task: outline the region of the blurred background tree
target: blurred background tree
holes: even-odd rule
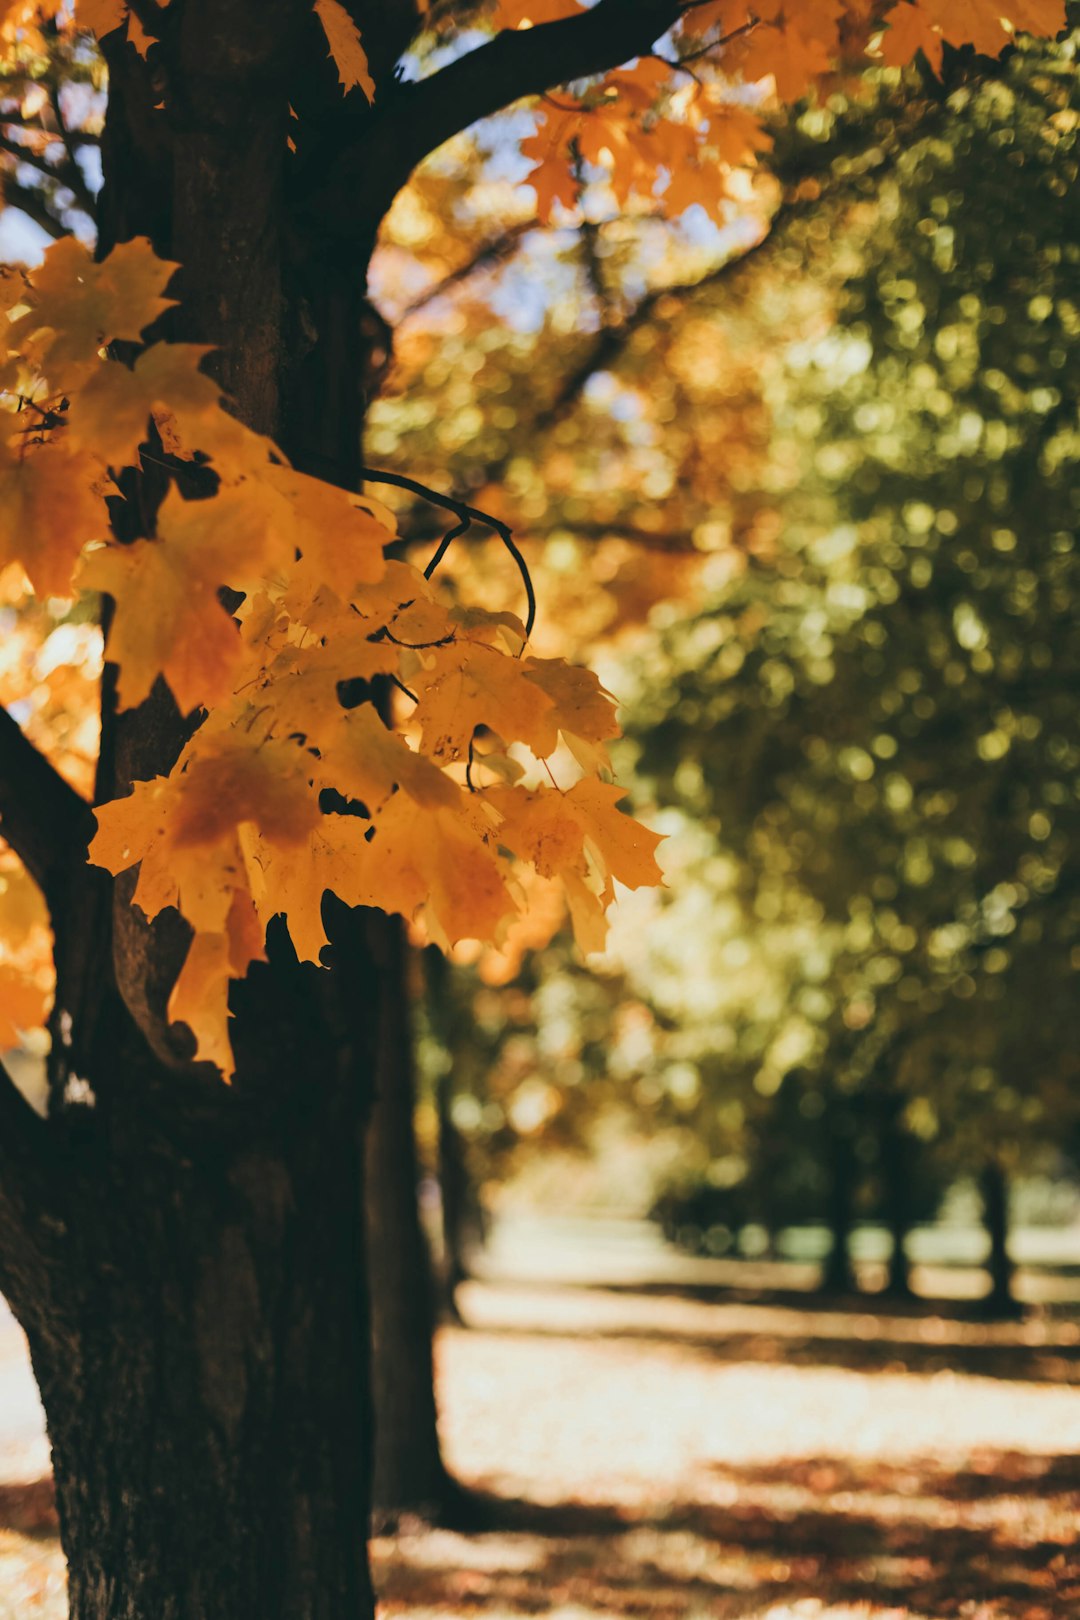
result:
[[[528,211],[496,237],[485,226],[512,183],[480,141],[472,174],[434,167],[397,209],[382,261],[401,327],[395,384],[373,414],[373,454],[404,461],[526,519],[529,560],[550,606],[538,634],[551,650],[604,640],[604,678],[624,703],[641,800],[678,834],[665,910],[629,905],[600,979],[582,977],[558,942],[498,998],[483,987],[513,974],[515,949],[440,988],[442,1036],[432,1018],[428,1072],[457,1077],[422,1118],[454,1130],[473,1182],[506,1180],[535,1146],[594,1142],[599,1121],[620,1114],[667,1141],[655,1156],[659,1214],[669,1231],[726,1233],[824,1221],[833,1232],[825,1282],[851,1287],[850,1233],[857,1219],[881,1220],[894,1237],[889,1287],[909,1290],[905,1236],[959,1176],[980,1182],[992,1244],[993,1304],[1008,1307],[1007,1183],[1052,1162],[1076,1131],[1076,1060],[1070,1036],[1078,966],[1075,537],[1078,367],[1075,38],[1051,46],[1021,42],[996,69],[955,52],[934,75],[884,70],[777,125],[771,170],[726,227],[625,216],[587,187],[583,216],[539,224]],[[506,564],[482,545],[457,560],[461,574],[505,601]],[[470,249],[449,267],[437,220],[471,221]],[[422,514],[410,513],[405,533],[422,539]]]

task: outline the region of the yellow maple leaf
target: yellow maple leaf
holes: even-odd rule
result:
[[[664,835],[655,833],[618,808],[626,792],[620,785],[584,777],[565,794],[565,803],[598,853],[609,875],[631,889],[662,883],[662,874],[655,858],[655,850]]]
[[[498,830],[498,838],[545,877],[564,877],[574,871],[583,882],[590,873],[585,842],[589,843],[607,881],[601,895],[607,898],[612,877],[631,888],[660,882],[662,875],[653,854],[661,838],[617,808],[626,791],[621,787],[586,776],[565,793],[545,787],[530,791],[517,787],[489,789],[483,796],[503,818]]]
[[[603,687],[593,671],[572,665],[561,659],[543,659],[531,656],[521,664],[526,678],[535,682],[551,700],[555,709],[554,720],[560,730],[591,742],[603,742],[618,736],[619,730],[614,699]]]
[[[337,694],[341,682],[368,681],[396,671],[401,655],[388,643],[374,643],[355,632],[346,642],[344,636],[337,645],[300,647],[290,644],[277,654],[256,686],[246,689],[243,695],[252,716],[246,723],[266,736],[299,736],[318,747],[325,758],[335,745],[346,711],[339,705]]]
[[[430,656],[430,667],[413,677],[421,695],[414,718],[421,728],[424,751],[440,762],[467,758],[476,727],[484,726],[506,740],[516,739],[525,743],[540,759],[549,756],[557,746],[558,734],[555,705],[536,680],[530,680],[520,662],[481,644],[465,643],[435,650]]]
[[[354,873],[356,901],[409,916],[423,905],[436,932],[451,944],[463,938],[493,938],[503,920],[517,911],[494,851],[455,808],[426,808],[406,794],[395,794],[375,817],[363,867]]]
[[[194,937],[168,1002],[169,1022],[186,1024],[195,1036],[199,1059],[217,1064],[226,1079],[232,1078],[234,1066],[229,1031],[228,995],[230,979],[242,977],[253,960],[265,960],[264,929],[249,894],[234,890],[223,933],[198,933]]]
[[[231,691],[243,650],[237,626],[217,597],[222,585],[243,586],[260,567],[268,544],[264,516],[242,491],[224,489],[206,501],[184,501],[173,487],[158,512],[156,539],[109,546],[89,555],[80,570],[79,585],[111,595],[116,605],[106,650],[108,658],[119,666],[118,697],[121,707],[129,708],[144,700],[158,675],[164,675],[184,713],[219,700]]]
[[[327,741],[320,767],[320,778],[346,794],[357,798],[374,810],[400,789],[424,809],[457,808],[461,798],[460,788],[430,759],[410,748],[401,736],[385,726],[370,703],[350,712],[340,711],[331,724],[319,732]]]
[[[340,0],[315,0],[315,10],[322,26],[343,87],[347,92],[354,88],[360,88],[370,103],[375,98],[375,84],[370,74],[367,57],[362,45],[360,32],[355,22]]]
[[[300,960],[317,963],[328,940],[322,920],[322,897],[332,887],[352,902],[355,868],[365,865],[370,856],[364,834],[369,824],[354,816],[322,815],[305,840],[284,852],[276,850],[249,825],[241,829],[240,840],[250,878],[252,896],[263,928],[277,915],[284,915],[292,942]]]
[[[86,456],[70,453],[61,445],[29,445],[13,442],[17,419],[6,418],[7,438],[0,446],[0,568],[14,561],[20,562],[38,596],[71,594],[73,570],[85,545],[107,533],[108,521],[105,506],[93,486],[98,470]]]
[[[235,731],[221,741],[220,751],[192,757],[178,782],[177,803],[171,818],[170,836],[174,849],[206,848],[232,836],[241,822],[259,826],[261,837],[282,848],[303,842],[320,817],[303,752],[290,742],[264,742],[254,749]]]
[[[67,419],[71,441],[100,458],[103,463],[116,468],[136,464],[138,447],[147,439],[150,417],[165,409],[177,424],[183,438],[198,440],[200,427],[219,409],[220,387],[198,368],[211,349],[202,345],[159,343],[148,348],[130,368],[116,361],[104,361],[75,394]]]
[[[177,267],[175,263],[158,258],[147,238],[137,238],[117,246],[102,263],[94,263],[88,248],[71,236],[52,244],[39,267],[28,275],[34,306],[12,323],[8,338],[33,360],[42,363],[55,386],[72,386],[68,370],[96,363],[101,347],[115,339],[135,341],[174,301],[162,296]]]
[[[247,489],[248,501],[261,504],[266,516],[285,546],[299,551],[312,581],[328,586],[346,601],[360,585],[378,583],[385,571],[384,548],[394,537],[371,512],[370,504],[362,497],[284,465],[268,464]]]

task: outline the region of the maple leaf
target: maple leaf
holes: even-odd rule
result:
[[[498,0],[493,20],[496,27],[503,29],[515,29],[540,25],[578,15],[583,8],[580,0]]]
[[[886,27],[880,46],[882,59],[890,66],[906,65],[920,49],[934,72],[940,74],[944,43],[960,46],[970,43],[981,55],[998,56],[1016,30],[1053,36],[1067,25],[1064,0],[978,0],[920,0],[917,5],[901,0],[885,16]]]
[[[229,1033],[228,995],[230,979],[242,977],[253,960],[265,960],[264,929],[249,894],[234,890],[223,933],[199,933],[193,938],[182,968],[170,994],[167,1011],[170,1022],[186,1024],[195,1036],[198,1057],[216,1065],[227,1080],[235,1072]]]
[[[358,27],[340,0],[315,0],[315,10],[322,26],[343,87],[347,92],[354,88],[360,88],[369,102],[374,100],[376,87],[370,74],[367,57],[362,45]]]
[[[610,740],[619,734],[614,698],[603,687],[594,672],[572,665],[561,659],[544,659],[529,657],[522,665],[526,678],[539,685],[555,706],[555,718],[560,730],[593,742]]]
[[[343,792],[353,795],[373,809],[385,802],[399,789],[423,809],[458,808],[462,790],[426,756],[410,748],[404,739],[384,725],[373,707],[368,703],[351,712],[339,711],[333,722],[333,733],[325,728],[318,733],[328,741],[320,776]]]
[[[113,874],[140,865],[132,902],[151,918],[173,905],[193,924],[195,936],[221,936],[228,941],[228,952],[202,945],[180,998],[185,1005],[197,982],[200,996],[206,993],[210,965],[238,976],[262,948],[262,928],[254,925],[252,884],[262,880],[249,866],[241,833],[247,828],[268,852],[289,857],[302,846],[321,818],[302,752],[288,741],[251,748],[241,734],[210,736],[211,753],[198,753],[208,743],[200,731],[182,755],[172,775],[134,784],[130,796],[96,808],[97,828],[88,858]],[[184,1018],[199,1035],[198,1021]]]
[[[196,751],[185,768],[170,826],[171,841],[175,850],[213,846],[232,836],[239,824],[249,822],[259,827],[262,838],[283,848],[302,842],[318,820],[319,812],[302,752],[288,742],[266,743],[254,749],[235,733],[220,740],[220,751],[203,756]]]
[[[34,307],[12,323],[8,337],[31,357],[45,365],[56,382],[71,386],[66,369],[96,363],[102,346],[115,339],[134,341],[174,302],[162,295],[178,266],[156,256],[148,239],[141,237],[119,245],[100,263],[94,263],[88,248],[71,236],[52,244],[39,267],[29,274]]]
[[[208,346],[158,343],[148,348],[130,368],[112,360],[102,364],[76,393],[67,417],[70,440],[100,458],[106,465],[116,467],[136,464],[139,445],[146,440],[151,416],[175,421],[186,438],[198,437],[201,426],[218,410],[221,394],[219,386],[198,369],[203,358],[211,351]]]
[[[617,784],[602,782],[594,778],[584,777],[564,796],[568,809],[581,826],[600,857],[609,875],[631,889],[662,883],[662,873],[655,859],[655,850],[664,835],[655,833],[618,808],[625,795],[625,790]]]
[[[263,929],[255,908],[252,887],[262,876],[248,864],[252,840],[240,837],[246,829],[266,851],[288,858],[305,843],[321,818],[302,752],[290,743],[266,743],[254,748],[241,733],[210,736],[210,753],[204,733],[196,733],[170,777],[135,783],[131,795],[96,809],[98,829],[90,846],[90,861],[115,873],[140,864],[132,901],[151,919],[168,906],[176,906],[192,924],[196,934],[169,1006],[170,1016],[188,1023],[197,1037],[200,1055],[228,1070],[227,977],[240,976],[262,951]]]
[[[159,673],[165,676],[183,712],[218,700],[229,692],[243,653],[238,628],[217,597],[222,585],[242,586],[264,558],[268,544],[264,515],[241,491],[224,489],[209,500],[187,502],[172,487],[158,512],[156,539],[106,547],[85,558],[78,584],[110,595],[116,604],[106,655],[119,666],[118,698],[121,708],[132,707],[145,699]]]
[[[107,532],[107,513],[93,486],[97,470],[89,459],[58,445],[13,445],[15,419],[7,419],[8,437],[0,446],[0,568],[14,561],[21,563],[37,595],[70,595],[74,569],[84,546]]]
[[[260,506],[285,547],[299,551],[305,565],[304,572],[315,584],[329,585],[341,598],[348,599],[358,586],[379,582],[385,573],[384,548],[394,537],[374,514],[367,499],[284,465],[267,464],[261,471],[261,476],[247,485],[247,501]]]
[[[568,209],[573,209],[578,203],[579,184],[570,158],[569,143],[581,123],[580,114],[575,111],[570,113],[562,112],[553,119],[545,111],[539,114],[535,134],[522,140],[520,144],[522,155],[537,160],[526,176],[526,182],[537,191],[537,215],[543,223],[550,222],[556,201]]]
[[[886,16],[887,27],[881,43],[880,53],[883,61],[890,66],[907,65],[921,50],[933,72],[940,74],[943,55],[944,41],[939,27],[921,6],[902,0]]]
[[[277,915],[284,915],[290,937],[299,959],[317,964],[328,939],[322,919],[322,897],[332,887],[350,899],[354,890],[356,869],[362,869],[371,857],[365,835],[368,824],[357,817],[323,814],[303,842],[283,853],[275,850],[250,827],[241,828],[240,840],[251,882],[252,898],[263,928]]]
[[[354,873],[356,901],[410,916],[423,905],[438,932],[450,945],[463,938],[489,939],[497,932],[500,922],[516,911],[492,847],[454,809],[425,807],[406,794],[395,794],[373,820],[374,831],[362,869]]]
[[[6,314],[16,305],[26,300],[28,292],[28,283],[26,273],[17,266],[0,265],[0,313]]]
[[[375,643],[354,633],[351,639],[339,638],[335,645],[298,648],[293,644],[280,651],[265,671],[265,676],[245,699],[252,716],[247,722],[250,727],[258,726],[262,735],[300,735],[325,752],[337,743],[340,726],[347,715],[336,700],[340,683],[358,680],[368,681],[396,671],[401,655],[388,643]]]
[[[77,26],[95,34],[98,39],[103,38],[123,25],[128,15],[126,0],[76,0],[75,13]]]
[[[772,79],[781,101],[795,101],[802,97],[821,76],[831,70],[832,60],[828,42],[817,34],[806,31],[805,19],[800,15],[798,23],[785,19],[781,26],[763,22],[747,34],[739,51],[739,66],[749,80]]]
[[[617,808],[625,790],[586,776],[565,793],[542,788],[530,792],[518,787],[487,789],[483,796],[502,817],[497,837],[543,877],[562,879],[577,940],[586,954],[602,949],[606,936],[606,909],[614,895],[612,878],[631,888],[658,883],[663,879],[653,853],[662,836],[649,831]]]
[[[1068,25],[1068,16],[1065,0],[1005,0],[1005,18],[1010,27],[1017,32],[1026,32],[1038,36],[1052,38],[1060,34]]]
[[[476,727],[484,726],[505,739],[520,739],[541,759],[553,752],[558,742],[554,703],[536,680],[531,681],[519,662],[478,643],[463,643],[432,652],[430,667],[413,678],[421,693],[414,719],[421,726],[423,749],[438,761],[466,759]]]

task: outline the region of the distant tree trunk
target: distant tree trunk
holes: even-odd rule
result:
[[[445,1308],[452,1319],[460,1324],[462,1318],[457,1299],[457,1289],[469,1278],[468,1253],[468,1235],[470,1204],[469,1176],[461,1136],[452,1117],[453,1085],[452,1069],[440,1074],[436,1085],[439,1173],[443,1251],[442,1291]]]
[[[822,1288],[829,1292],[849,1293],[857,1291],[857,1281],[852,1263],[850,1248],[854,1221],[854,1201],[857,1173],[857,1167],[850,1130],[850,1120],[844,1110],[834,1110],[831,1115],[828,1144],[829,1164],[829,1189],[828,1220],[831,1237],[831,1247],[823,1268]]]
[[[452,1108],[457,1065],[453,1027],[455,1022],[451,998],[451,968],[443,954],[432,947],[424,954],[429,1023],[435,1037],[444,1050],[445,1061],[436,1082],[435,1093],[438,1123],[438,1151],[442,1222],[443,1260],[441,1281],[444,1306],[453,1321],[462,1321],[456,1297],[457,1288],[469,1277],[468,1253],[470,1228],[475,1210],[462,1136],[454,1121]]]
[[[1009,1317],[1018,1314],[1020,1308],[1013,1290],[1014,1266],[1008,1247],[1009,1225],[1009,1186],[1006,1174],[999,1161],[991,1160],[985,1165],[980,1178],[984,1223],[990,1243],[988,1262],[991,1285],[984,1302],[991,1314]]]
[[[382,930],[385,954],[380,976],[388,997],[376,1067],[376,1096],[368,1133],[366,1194],[367,1248],[372,1306],[372,1385],[376,1419],[372,1500],[376,1524],[389,1525],[404,1515],[436,1518],[446,1501],[448,1484],[439,1447],[433,1364],[433,1298],[430,1258],[418,1208],[418,1162],[414,1124],[415,1095],[410,1004],[404,969],[405,941],[397,921]]]
[[[910,1262],[907,1250],[907,1242],[911,1227],[911,1180],[915,1144],[901,1124],[899,1106],[889,1105],[885,1112],[881,1142],[881,1161],[886,1221],[892,1241],[886,1289],[888,1296],[904,1299],[912,1297]]]

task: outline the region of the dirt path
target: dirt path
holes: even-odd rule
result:
[[[1076,1620],[1080,1613],[1080,1325],[1050,1318],[998,1328],[926,1313],[891,1316],[814,1308],[812,1302],[717,1304],[694,1298],[567,1286],[475,1284],[462,1297],[471,1330],[444,1330],[438,1348],[445,1446],[451,1467],[473,1490],[480,1531],[416,1530],[374,1544],[384,1616],[474,1615],[499,1620],[544,1613],[572,1620],[641,1616],[661,1620],[954,1620]],[[0,1318],[0,1620],[63,1620],[63,1571],[44,1473],[46,1446],[18,1329]]]

